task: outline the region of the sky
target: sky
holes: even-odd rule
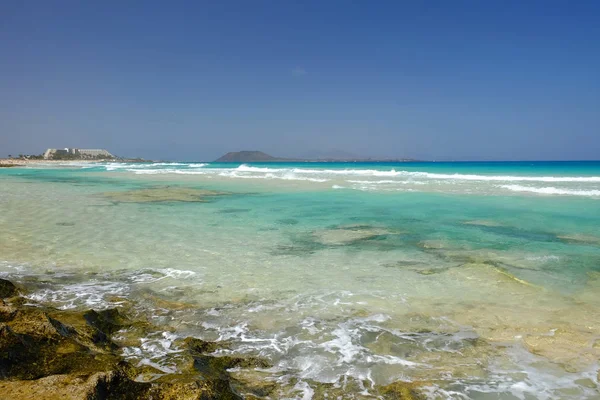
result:
[[[600,159],[600,1],[335,1],[151,1],[11,0],[0,3],[0,156],[41,153],[48,147],[105,148],[120,156],[178,160],[212,160],[229,151],[260,150],[277,156],[304,157],[343,153],[366,157],[407,157],[430,160],[477,160]]]

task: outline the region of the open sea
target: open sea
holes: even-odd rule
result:
[[[171,356],[178,351],[174,339],[188,336],[229,342],[230,353],[264,357],[273,367],[249,372],[280,384],[279,398],[300,399],[335,398],[327,392],[343,389],[345,398],[372,398],[372,387],[398,381],[415,381],[426,398],[439,399],[600,399],[598,375],[600,354],[600,162],[322,163],[276,163],[228,164],[182,163],[89,163],[0,168],[0,276],[35,288],[27,296],[63,309],[109,308],[134,300],[160,329],[125,349],[123,354],[134,363],[149,364],[169,374],[178,371]]]

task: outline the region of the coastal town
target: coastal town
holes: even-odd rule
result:
[[[114,155],[105,149],[92,149],[70,148],[48,148],[44,153],[37,155],[18,154],[17,156],[9,155],[8,158],[0,159],[0,167],[8,167],[40,163],[49,163],[75,161],[82,162],[114,161],[117,162],[144,162],[149,161],[139,158],[125,158]]]
[[[86,149],[72,148],[56,149],[50,148],[45,151],[43,155],[43,159],[47,160],[52,159],[92,159],[97,160],[113,159],[117,158],[105,149]]]

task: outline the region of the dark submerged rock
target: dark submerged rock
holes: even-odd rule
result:
[[[4,279],[0,279],[0,298],[7,298],[15,296],[19,293],[17,288],[13,283],[9,281]]]
[[[200,339],[189,337],[183,340],[183,344],[193,353],[191,354],[197,353],[199,354],[216,352],[215,351],[224,347],[225,345],[214,342],[205,341]]]
[[[267,362],[261,359],[250,357],[215,356],[195,355],[194,358],[194,369],[207,376],[218,378],[226,378],[228,375],[227,370],[233,368],[269,368],[270,366]]]
[[[84,313],[83,316],[89,325],[106,334],[109,335],[125,327],[130,325],[124,317],[120,313],[118,309],[114,308],[101,311],[90,310]]]
[[[111,192],[106,192],[102,195],[107,199],[119,203],[158,203],[181,202],[206,202],[215,199],[216,197],[228,195],[229,193],[205,189],[201,189],[173,186],[159,186],[161,187],[144,188],[125,191]]]

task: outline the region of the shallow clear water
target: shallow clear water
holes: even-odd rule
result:
[[[50,301],[62,308],[114,306],[122,298],[133,298],[143,304],[149,293],[169,301],[188,304],[193,308],[151,311],[165,332],[125,350],[130,358],[172,370],[168,357],[174,338],[188,336],[232,341],[232,351],[267,357],[275,366],[262,374],[290,384],[287,398],[309,398],[317,382],[339,382],[355,377],[363,387],[347,390],[368,395],[370,383],[380,385],[399,380],[420,381],[431,398],[515,399],[598,398],[598,363],[600,348],[600,163],[277,163],[247,165],[187,163],[54,165],[0,170],[0,274],[18,281],[37,281],[32,299]]]

